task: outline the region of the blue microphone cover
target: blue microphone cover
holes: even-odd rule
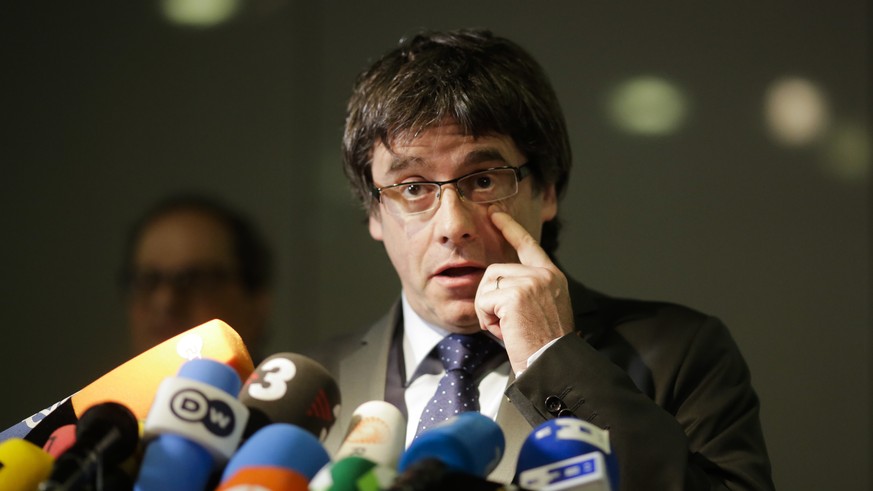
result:
[[[478,412],[466,412],[452,418],[441,424],[423,432],[416,437],[401,457],[398,468],[401,473],[411,465],[424,459],[431,458],[438,460],[446,465],[448,469],[484,477],[488,475],[497,465],[502,457],[505,449],[505,440],[502,430],[494,421]]]
[[[247,416],[247,410],[235,399],[243,383],[236,371],[226,364],[210,359],[194,359],[183,364],[175,377],[168,377],[159,388],[144,427],[148,442],[134,489],[138,491],[183,491],[193,489],[203,489],[213,471],[229,457],[238,445]]]
[[[617,489],[618,477],[618,469],[615,455],[612,451],[609,439],[609,432],[600,428],[593,424],[573,417],[562,417],[547,421],[534,429],[524,442],[519,452],[514,482],[519,482],[519,475],[526,471],[554,464],[562,461],[594,452],[602,454],[610,481],[613,489]]]
[[[240,392],[242,382],[235,370],[228,365],[212,359],[193,359],[183,364],[177,373],[178,377],[189,379],[205,383],[221,390],[235,396]]]
[[[264,427],[257,431],[241,446],[228,463],[222,475],[223,482],[244,468],[258,466],[271,466],[285,468],[296,472],[311,480],[316,473],[330,461],[330,456],[316,437],[309,432],[295,425],[284,423],[274,423]]]

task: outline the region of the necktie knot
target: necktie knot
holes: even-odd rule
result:
[[[436,352],[446,371],[461,370],[471,375],[475,375],[478,369],[486,363],[493,356],[501,350],[501,345],[483,333],[471,334],[473,335],[455,334],[448,335],[437,345]]]
[[[453,334],[445,337],[435,348],[435,353],[442,363],[446,371],[439,383],[435,394],[422,413],[416,436],[425,430],[459,413],[479,410],[479,393],[477,385],[479,376],[490,360],[498,361],[494,357],[503,351],[502,346],[483,332],[471,335]]]

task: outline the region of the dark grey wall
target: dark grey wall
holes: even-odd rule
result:
[[[153,3],[108,2],[3,3],[3,46],[2,247],[2,333],[0,347],[4,379],[0,429],[70,394],[129,357],[115,279],[124,231],[139,211],[168,191],[193,188],[217,192],[257,217],[279,252],[279,280],[270,351],[289,350],[376,318],[397,293],[397,282],[379,244],[371,241],[343,180],[338,151],[345,96],[358,69],[416,28],[489,27],[529,48],[551,75],[567,114],[575,156],[572,183],[561,210],[566,226],[559,255],[568,272],[593,287],[614,294],[678,301],[715,314],[729,324],[753,371],[779,489],[871,489],[871,393],[870,172],[850,180],[829,169],[820,146],[787,149],[769,138],[762,113],[765,90],[774,79],[795,74],[817,82],[827,95],[835,123],[869,124],[869,5],[864,1],[679,3],[553,2],[300,2],[258,0],[231,24],[207,30],[180,29],[164,22]],[[682,88],[691,101],[690,119],[678,133],[657,139],[628,136],[607,123],[603,97],[619,82],[641,73],[665,76]]]

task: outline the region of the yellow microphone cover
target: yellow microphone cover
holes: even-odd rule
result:
[[[11,438],[0,443],[0,490],[7,491],[34,491],[41,482],[49,477],[54,460],[52,456],[33,443],[19,438]]]

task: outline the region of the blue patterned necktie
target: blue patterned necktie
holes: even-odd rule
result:
[[[503,351],[502,346],[483,332],[471,335],[453,334],[446,337],[436,346],[435,351],[446,371],[439,383],[433,398],[429,402],[422,413],[416,433],[416,437],[423,431],[460,413],[479,410],[478,370],[489,360]]]

